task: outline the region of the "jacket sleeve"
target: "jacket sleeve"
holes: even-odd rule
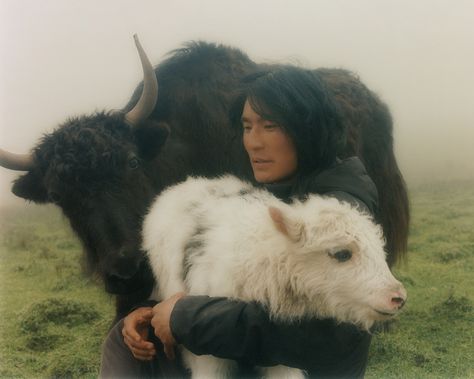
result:
[[[171,316],[171,329],[178,343],[197,355],[208,354],[223,358],[236,360],[250,365],[269,366],[281,364],[306,370],[312,375],[334,376],[348,376],[355,377],[362,376],[365,368],[370,340],[370,335],[349,324],[337,324],[332,320],[303,320],[291,323],[286,323],[270,320],[268,313],[263,306],[255,302],[248,303],[220,297],[188,296],[177,302]]]

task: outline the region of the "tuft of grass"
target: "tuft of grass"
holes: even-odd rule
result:
[[[96,371],[95,364],[86,358],[88,357],[80,356],[76,356],[69,357],[59,356],[57,358],[52,364],[47,371],[48,373],[48,378],[68,378],[89,377],[91,373]]]
[[[100,315],[93,304],[58,298],[49,298],[32,304],[25,309],[21,314],[19,324],[23,333],[35,333],[46,328],[51,324],[58,325],[64,325],[70,327],[90,322],[100,317]]]
[[[472,301],[467,298],[463,296],[457,297],[451,294],[446,300],[444,300],[432,307],[431,313],[438,316],[443,318],[454,322],[465,319],[469,319],[474,322],[474,315]]]
[[[62,344],[66,342],[66,338],[61,335],[52,333],[48,331],[39,330],[33,333],[27,334],[25,338],[25,346],[29,349],[33,351],[42,352],[50,351],[56,349]]]

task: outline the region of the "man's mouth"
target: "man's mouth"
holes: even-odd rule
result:
[[[267,164],[272,162],[271,160],[261,159],[254,159],[251,161],[255,164]]]

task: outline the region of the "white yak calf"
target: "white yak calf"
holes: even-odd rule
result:
[[[163,299],[181,291],[194,295],[224,296],[245,301],[257,301],[265,305],[274,319],[292,320],[307,316],[319,318],[334,318],[342,322],[351,322],[367,330],[376,320],[383,320],[395,315],[405,302],[406,292],[401,283],[393,277],[385,261],[384,242],[381,230],[371,218],[349,205],[332,198],[310,195],[305,202],[296,201],[290,205],[279,200],[268,192],[254,187],[231,176],[215,179],[192,178],[165,191],[157,198],[144,222],[144,248],[147,252],[157,283],[157,299]],[[183,359],[195,378],[231,377],[236,362],[208,356],[196,356],[188,351],[183,351]],[[300,370],[277,366],[260,370],[265,377],[304,377]]]

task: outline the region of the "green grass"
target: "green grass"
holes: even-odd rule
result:
[[[1,284],[0,311],[0,335],[2,339],[0,350],[0,377],[96,377],[101,344],[113,317],[113,300],[105,294],[100,284],[82,273],[80,245],[69,230],[66,222],[55,208],[27,205],[19,210],[2,210],[0,222],[0,272]],[[374,333],[366,378],[474,378],[474,205],[474,181],[420,186],[410,191],[413,218],[410,235],[408,263],[395,269],[396,276],[404,282],[409,294],[408,303],[400,316],[390,324],[389,331]]]
[[[0,242],[0,273],[1,283],[0,310],[0,337],[2,341],[0,349],[0,377],[30,378],[45,377],[97,377],[100,354],[100,347],[113,317],[113,301],[101,288],[100,284],[85,275],[81,265],[82,255],[81,247],[67,226],[67,222],[55,208],[26,205],[20,210],[2,209],[0,224],[1,231]]]
[[[421,186],[410,191],[412,211],[412,222],[409,243],[409,262],[395,270],[396,276],[403,281],[408,291],[408,301],[405,310],[391,326],[390,331],[374,335],[366,378],[474,378],[474,274],[474,181]]]

